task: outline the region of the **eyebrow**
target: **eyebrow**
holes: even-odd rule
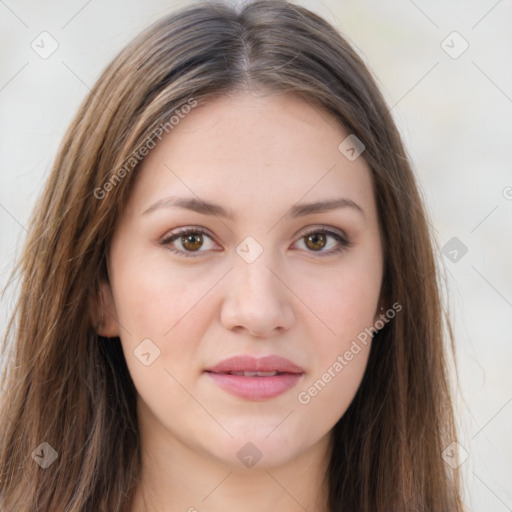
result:
[[[176,207],[194,211],[201,214],[216,216],[228,219],[233,220],[235,216],[233,210],[224,208],[223,206],[192,197],[177,197],[173,196],[164,198],[156,202],[143,212],[144,215],[164,207]],[[351,200],[346,198],[338,198],[328,200],[299,204],[293,206],[286,215],[295,218],[305,216],[310,214],[319,213],[341,208],[350,208],[359,212],[364,216],[364,211],[358,204]]]

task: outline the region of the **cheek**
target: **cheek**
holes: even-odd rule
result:
[[[308,301],[315,306],[315,313],[325,324],[320,323],[316,318],[311,318],[319,330],[310,329],[311,337],[314,341],[311,351],[311,361],[310,374],[297,394],[298,407],[304,408],[306,421],[310,422],[309,427],[313,429],[319,426],[318,418],[323,418],[321,424],[333,426],[346,411],[353,399],[359,387],[365,371],[372,342],[371,329],[374,323],[375,308],[377,303],[380,289],[380,281],[373,275],[354,273],[339,273],[330,286],[322,288],[309,287]]]
[[[358,389],[364,374],[371,346],[371,334],[380,292],[381,278],[381,268],[379,260],[372,255],[359,255],[355,258],[347,257],[337,270],[331,270],[328,277],[319,274],[303,279],[300,293],[307,298],[307,303],[315,315],[305,312],[311,319],[308,323],[314,346],[311,352],[311,370],[308,378],[297,394],[297,400],[301,407],[306,407],[308,419],[321,415],[327,423],[334,424],[344,413],[350,404]]]
[[[211,320],[207,309],[208,301],[206,296],[215,279],[207,273],[202,276],[188,272],[177,272],[165,261],[152,261],[148,256],[146,265],[137,265],[134,260],[126,260],[117,267],[118,271],[114,285],[117,295],[115,299],[119,322],[123,327],[121,337],[122,344],[129,371],[139,394],[153,411],[168,411],[171,403],[173,408],[186,408],[190,401],[190,397],[178,383],[182,383],[188,387],[188,379],[195,377],[189,370],[193,367],[205,327]],[[151,362],[145,366],[143,354],[148,353]]]
[[[294,290],[307,306],[304,310],[307,316],[309,325],[316,321],[319,336],[328,342],[318,347],[320,356],[323,349],[328,353],[334,348],[341,348],[346,341],[357,336],[361,331],[373,325],[381,287],[381,276],[379,263],[373,266],[360,262],[351,263],[347,261],[336,269],[331,269],[327,272],[323,271],[302,273],[307,276],[296,279],[297,286]]]
[[[121,324],[126,325],[126,329],[136,337],[153,337],[166,340],[172,336],[173,331],[179,330],[184,325],[191,324],[187,321],[191,314],[197,320],[196,309],[218,278],[207,272],[199,273],[192,268],[184,268],[178,269],[167,261],[164,254],[159,254],[157,259],[146,255],[144,265],[137,265],[137,253],[118,266],[117,280],[114,284],[117,294],[115,298],[117,312]]]
[[[208,291],[209,283],[198,277],[193,281],[189,275],[169,271],[169,266],[157,261],[148,260],[145,265],[139,265],[131,258],[127,258],[116,267],[117,272],[112,279],[115,292],[116,309],[121,330],[121,341],[128,368],[139,394],[147,401],[168,410],[170,397],[174,403],[185,405],[187,397],[179,392],[179,387],[170,375],[174,376],[181,382],[183,378],[183,368],[190,368],[195,358],[204,325],[208,320],[201,299]]]
[[[345,413],[355,396],[364,374],[370,350],[371,345],[369,342],[365,344],[351,345],[348,350],[333,355],[304,385],[297,393],[297,406],[302,417],[312,431],[319,430],[330,430]],[[346,357],[349,353],[350,360]]]

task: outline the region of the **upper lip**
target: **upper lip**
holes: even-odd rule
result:
[[[290,373],[299,374],[304,373],[304,369],[285,358],[273,355],[257,358],[247,355],[242,355],[229,358],[219,363],[212,367],[206,369],[207,372],[220,373],[247,371],[266,372],[277,371],[281,373]]]

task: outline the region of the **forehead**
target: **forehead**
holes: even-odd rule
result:
[[[251,207],[269,209],[271,205],[294,204],[303,197],[309,201],[351,195],[350,199],[364,203],[368,208],[373,196],[370,170],[362,157],[350,162],[337,148],[349,134],[330,113],[294,94],[265,94],[253,92],[238,92],[195,107],[180,118],[179,122],[145,158],[139,171],[132,201],[138,209],[166,196],[179,194],[224,203],[231,209],[243,212]]]

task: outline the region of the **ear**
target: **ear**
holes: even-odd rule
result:
[[[119,326],[115,304],[110,285],[108,282],[102,280],[96,293],[96,296],[91,299],[89,308],[90,312],[90,316],[94,327],[97,333],[101,336],[110,338],[119,336],[120,333]]]

